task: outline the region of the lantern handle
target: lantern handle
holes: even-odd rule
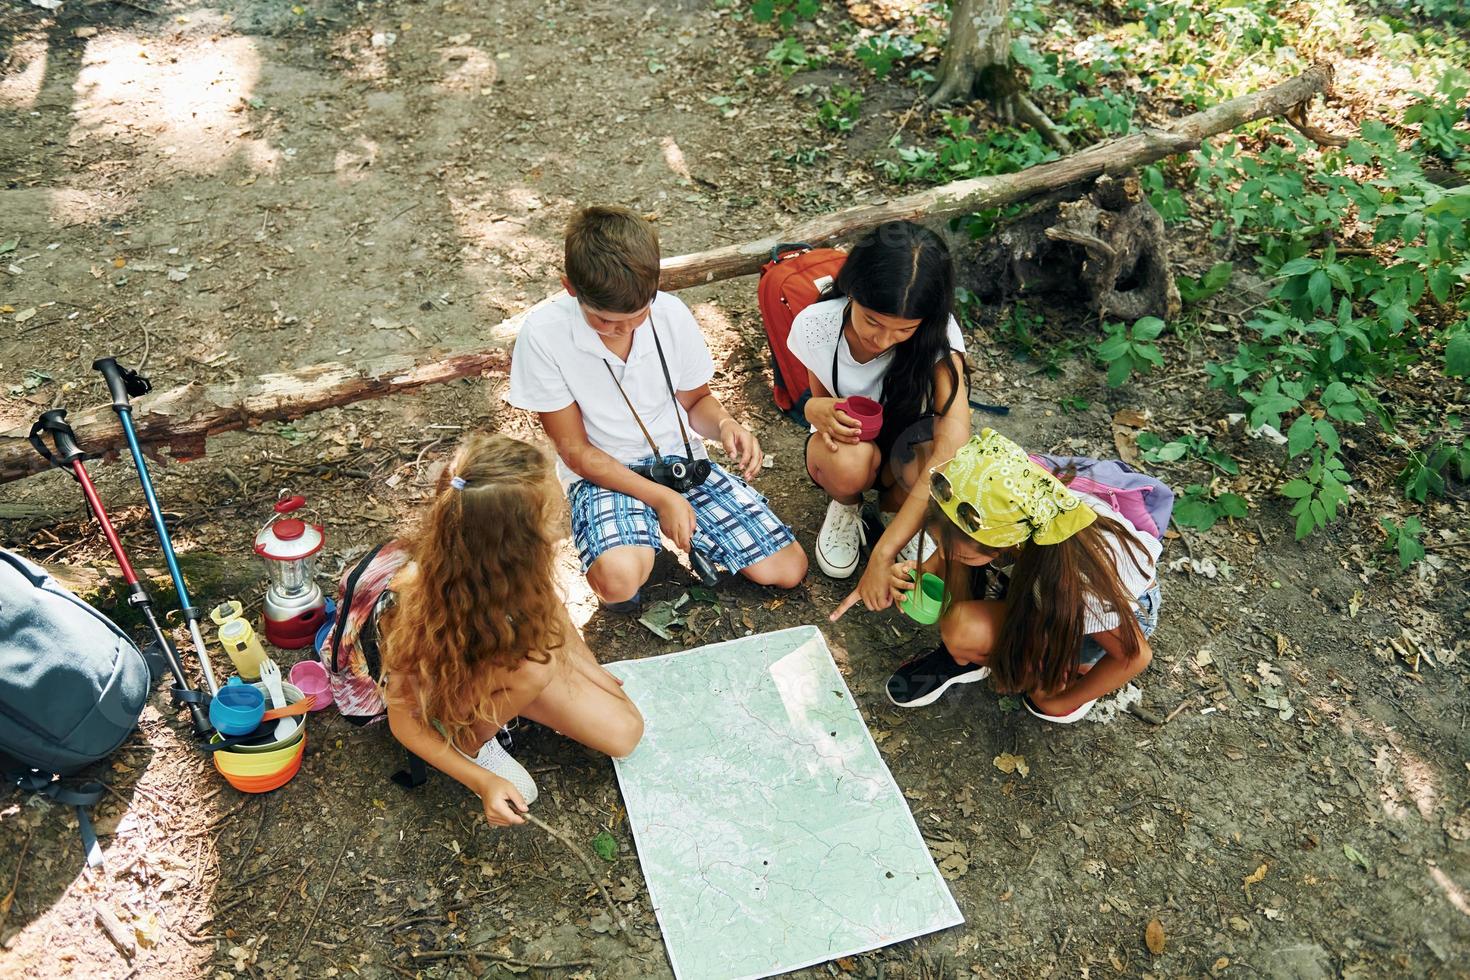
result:
[[[306,504],[306,498],[298,494],[282,498],[274,504],[274,510],[277,515],[283,515],[299,509]]]

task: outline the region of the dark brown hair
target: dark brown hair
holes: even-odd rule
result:
[[[1023,544],[1011,569],[1005,591],[1005,621],[988,659],[993,687],[1001,693],[1059,690],[1071,681],[1077,672],[1079,651],[1086,635],[1085,616],[1088,595],[1118,614],[1123,633],[1123,653],[1131,661],[1141,651],[1143,635],[1131,610],[1135,597],[1128,594],[1120,581],[1114,551],[1105,534],[1123,542],[1130,559],[1141,572],[1143,548],[1122,524],[1100,513],[1096,521],[1055,545]],[[939,531],[946,563],[945,582],[961,582],[969,572],[969,595],[983,599],[991,566],[971,568],[955,560],[955,546],[963,541],[984,552],[998,553],[971,540],[932,500],[927,524]],[[950,588],[946,585],[945,605],[951,603]]]
[[[463,442],[439,478],[438,492],[418,530],[407,536],[417,571],[398,592],[397,602],[384,622],[384,664],[389,675],[403,674],[421,720],[438,723],[450,740],[469,733],[477,722],[497,720],[491,695],[504,686],[504,672],[515,670],[525,660],[546,664],[563,644],[562,625],[565,615],[553,568],[562,499],[546,455],[532,445],[502,434],[472,433]],[[462,490],[451,487],[454,476],[465,481]]]
[[[636,313],[651,303],[658,289],[660,270],[660,252],[657,232],[651,223],[629,208],[593,205],[580,211],[571,218],[566,233],[564,247],[565,274],[581,303],[604,313]]]

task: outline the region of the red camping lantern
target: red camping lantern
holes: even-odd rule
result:
[[[292,495],[279,500],[274,507],[275,515],[255,537],[253,550],[264,560],[271,583],[264,600],[264,632],[269,643],[284,649],[300,649],[309,646],[326,616],[324,595],[314,580],[316,558],[325,543],[322,526],[309,524],[297,518],[284,516],[302,508],[306,502],[304,496]]]

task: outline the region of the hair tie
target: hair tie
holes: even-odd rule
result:
[[[466,487],[466,482],[461,476],[453,476],[450,481],[450,486],[457,491],[461,491]]]

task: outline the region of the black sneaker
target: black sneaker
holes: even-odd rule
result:
[[[611,603],[599,601],[600,610],[608,615],[621,616],[629,616],[638,614],[642,608],[641,590],[629,599],[621,602]]]
[[[890,702],[901,707],[917,707],[934,703],[951,685],[979,681],[989,676],[990,668],[977,665],[957,663],[945,645],[941,643],[934,649],[904,663],[887,681],[886,688]]]
[[[871,553],[872,548],[883,534],[887,526],[881,521],[879,513],[875,507],[869,506],[863,506],[861,510],[861,518],[863,530],[863,537],[860,542],[860,555],[865,558]]]

